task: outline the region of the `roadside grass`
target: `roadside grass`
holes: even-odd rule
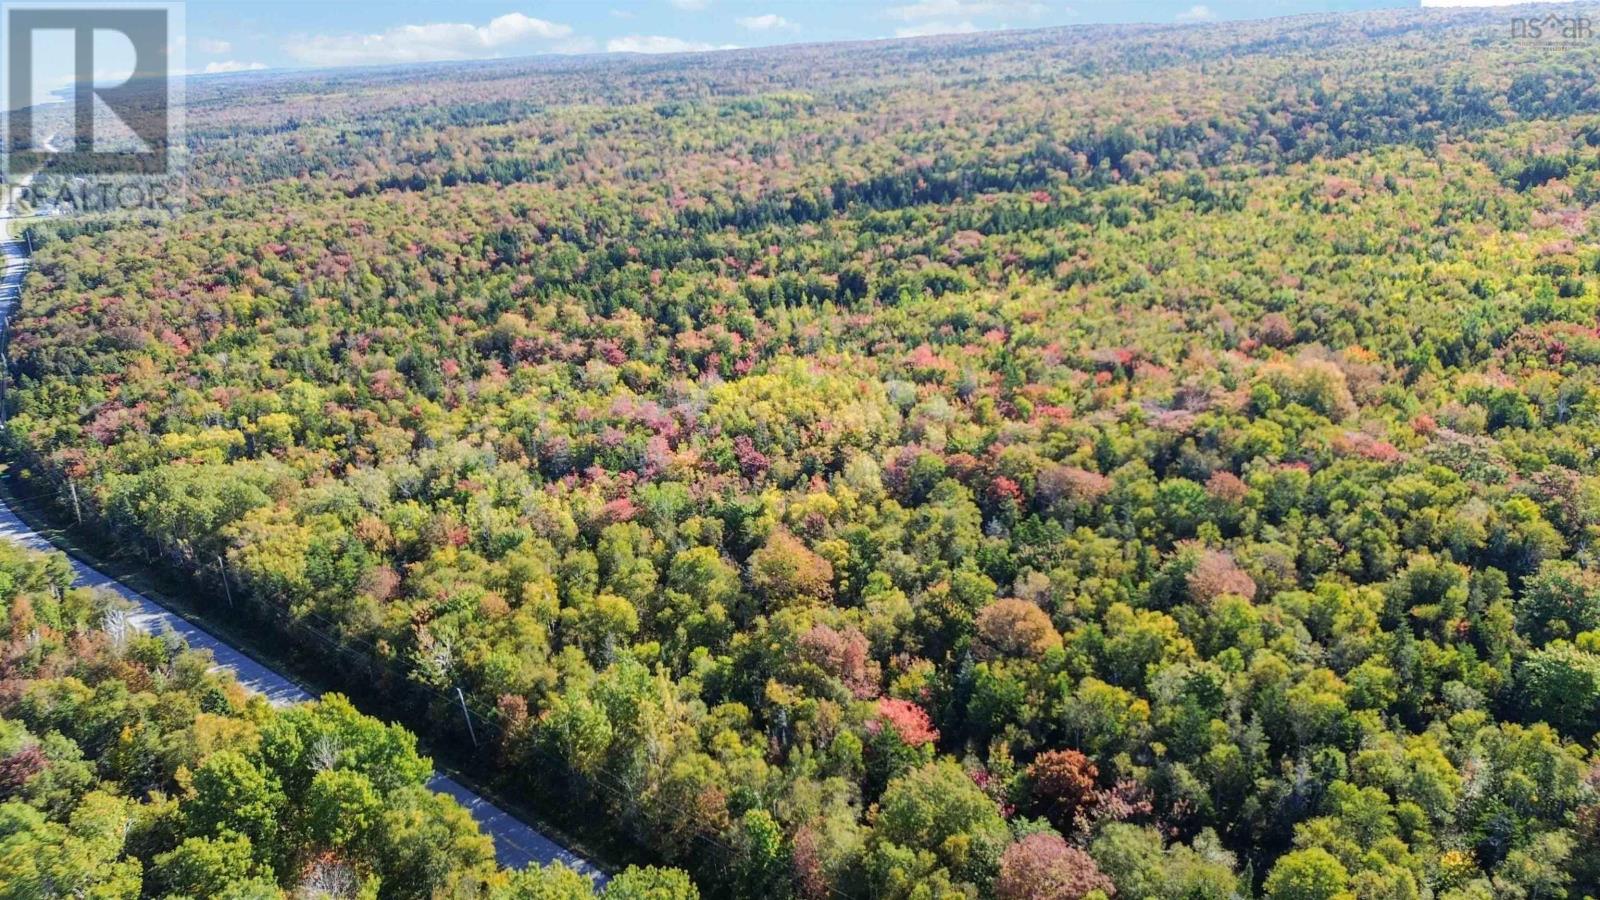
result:
[[[18,518],[60,550],[137,591],[174,614],[207,631],[312,694],[340,693],[349,697],[363,712],[408,726],[418,735],[420,751],[431,758],[436,769],[611,875],[628,864],[652,862],[634,845],[619,841],[572,804],[554,810],[559,800],[536,806],[514,799],[497,788],[483,760],[473,759],[472,749],[447,740],[429,740],[433,724],[411,722],[409,716],[397,714],[373,685],[336,683],[341,680],[329,677],[327,659],[308,659],[311,654],[281,645],[279,632],[228,615],[222,597],[203,604],[197,594],[211,592],[185,576],[178,576],[131,557],[126,549],[112,544],[88,526],[74,525],[66,511],[41,501],[37,491],[7,463],[0,463],[0,497]]]

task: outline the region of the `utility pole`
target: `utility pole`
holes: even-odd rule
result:
[[[76,489],[75,480],[69,476],[69,490],[74,510],[76,522],[80,527],[82,524],[82,518],[78,495]]]
[[[231,596],[231,589],[229,585],[228,576],[223,558],[220,554],[216,557],[221,578],[225,591],[225,596],[230,607],[233,607],[234,603]]]
[[[478,747],[478,741],[475,735],[475,730],[472,725],[470,712],[466,704],[462,690],[459,685],[455,688],[463,713],[474,748]]]

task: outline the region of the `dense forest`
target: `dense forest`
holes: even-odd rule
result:
[[[503,790],[551,813],[576,810],[654,864],[682,868],[708,897],[1061,900],[1554,900],[1600,895],[1600,244],[1600,43],[1516,39],[1504,12],[1391,11],[1194,27],[1083,28],[643,59],[547,59],[198,81],[189,89],[189,208],[160,224],[71,218],[35,229],[36,264],[11,341],[6,440],[18,489],[156,566],[190,575],[217,616],[252,617],[354,686],[376,684],[431,739],[463,741],[458,687],[477,718],[477,763]],[[271,715],[147,640],[108,660],[103,637],[70,653],[112,688],[49,680],[24,697],[177,694],[179,707],[110,738],[43,701],[4,700],[8,747],[29,740],[114,786],[28,781],[0,827],[76,841],[106,806],[144,803],[125,858],[145,860],[146,890],[184,892],[222,841],[250,841],[249,878],[279,883],[359,840],[377,840],[358,873],[379,891],[423,890],[407,840],[424,827],[459,834],[428,878],[503,880],[463,821],[392,769],[275,770],[274,736],[355,715],[337,702]],[[201,772],[274,780],[300,811],[263,836],[210,823]],[[323,776],[339,801],[369,803],[374,838],[316,819]],[[644,869],[618,896],[675,896],[688,889],[667,869]],[[558,872],[523,875],[528,896],[556,896]],[[123,761],[122,740],[156,747],[139,765]],[[362,723],[408,761],[410,745]]]
[[[425,788],[431,768],[408,731],[362,715],[339,695],[281,710],[246,692],[232,677],[170,635],[142,634],[113,594],[75,588],[64,556],[31,553],[0,542],[0,819],[0,899],[31,900],[45,898],[278,900],[282,898],[487,898],[491,900],[577,900],[594,896],[590,880],[561,866],[510,873],[497,869],[491,843],[456,800]],[[632,867],[610,883],[602,900],[651,896],[661,900],[693,900],[696,895],[684,874]]]

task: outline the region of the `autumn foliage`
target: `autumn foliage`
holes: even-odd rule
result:
[[[1116,893],[1113,883],[1100,872],[1093,858],[1083,850],[1070,846],[1058,835],[1050,833],[1036,833],[1023,838],[1006,850],[1000,861],[1000,872],[995,885],[995,895],[1002,900],[1080,900],[1094,892],[1109,897]]]
[[[653,57],[502,59],[399,70],[245,74],[190,84],[187,209],[159,223],[62,216],[30,221],[34,267],[7,335],[4,445],[12,487],[93,541],[187,584],[199,606],[350,694],[367,696],[530,809],[659,865],[619,888],[681,893],[680,867],[716,897],[1079,896],[1107,886],[1137,900],[1600,897],[1592,769],[1600,727],[1600,255],[1600,90],[1593,42],[1512,41],[1498,13],[1399,8],[1268,20],[1018,31]],[[68,826],[52,789],[74,771],[50,736],[96,720],[63,712],[27,728],[49,763],[39,771],[18,732],[0,729],[0,784]],[[85,736],[97,779],[182,793],[158,770],[200,744],[107,728]],[[40,590],[20,592],[0,627],[11,665],[29,664],[61,617]],[[144,649],[78,679],[143,694],[204,678]],[[6,708],[71,710],[83,691],[64,680],[49,699],[21,682],[0,685]],[[248,855],[220,832],[172,860],[173,874]],[[228,706],[204,690],[158,725],[163,735]],[[350,861],[296,848],[273,873]],[[89,633],[70,633],[66,655],[98,659]],[[129,844],[178,834],[165,818]],[[320,797],[365,796],[337,780]]]

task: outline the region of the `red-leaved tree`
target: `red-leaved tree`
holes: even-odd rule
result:
[[[1009,847],[1002,856],[994,893],[1001,900],[1079,900],[1095,890],[1109,896],[1115,893],[1114,885],[1099,869],[1088,853],[1071,846],[1059,835],[1049,832],[1030,834]]]
[[[1026,772],[1030,798],[1036,812],[1045,816],[1059,829],[1066,833],[1072,833],[1079,821],[1095,804],[1098,770],[1094,762],[1078,751],[1069,749],[1047,751],[1038,755]]]

